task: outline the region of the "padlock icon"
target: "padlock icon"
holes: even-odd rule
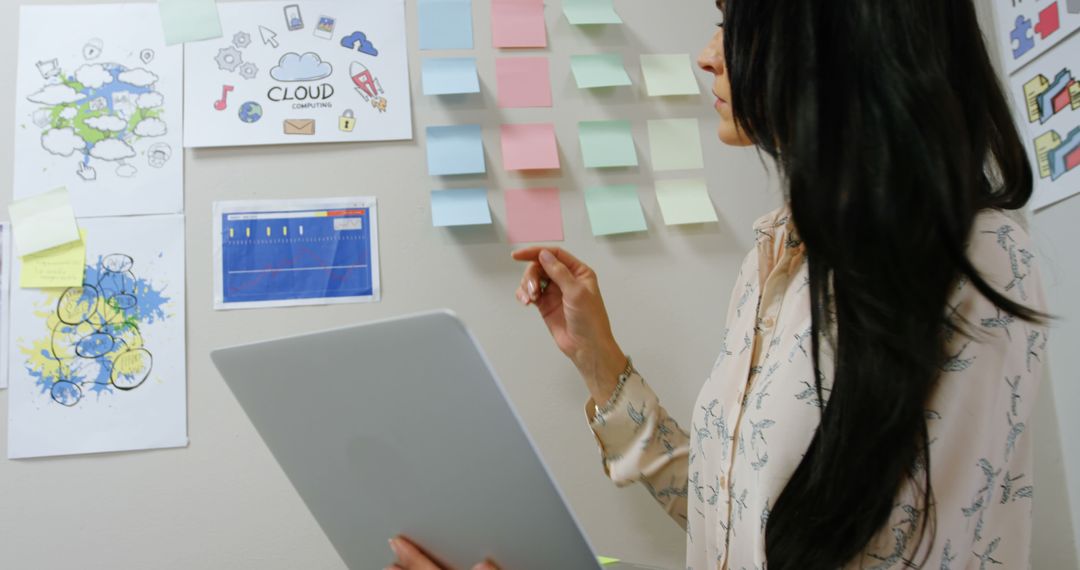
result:
[[[352,132],[354,129],[356,124],[356,120],[352,109],[347,109],[339,119],[339,129],[344,132]]]

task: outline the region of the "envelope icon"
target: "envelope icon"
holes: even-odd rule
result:
[[[293,119],[284,121],[284,133],[287,135],[315,135],[315,125],[316,121],[312,119]]]

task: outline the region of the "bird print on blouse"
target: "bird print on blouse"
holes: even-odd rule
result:
[[[591,403],[586,407],[608,476],[621,486],[640,481],[672,519],[687,531],[687,570],[765,569],[764,536],[773,504],[804,455],[831,394],[832,357],[829,342],[822,342],[821,373],[815,382],[811,343],[809,282],[802,244],[786,211],[780,209],[755,223],[755,247],[745,259],[731,297],[715,361],[689,419],[690,432],[680,429],[640,374],[632,374],[605,412],[593,417]],[[930,476],[935,489],[935,537],[924,534],[922,497],[915,483],[905,483],[897,495],[893,513],[859,556],[846,567],[897,570],[923,564],[947,570],[1026,567],[1030,545],[1032,487],[1032,448],[1026,426],[1031,415],[1048,341],[1046,327],[1030,323],[995,307],[965,279],[958,279],[943,315],[955,325],[943,327],[944,350],[940,377],[925,414],[930,442]],[[1035,250],[1027,233],[1001,212],[985,211],[977,217],[968,248],[969,258],[988,283],[1008,298],[1042,312],[1045,306]],[[913,465],[913,473],[926,473],[927,466],[921,461]]]

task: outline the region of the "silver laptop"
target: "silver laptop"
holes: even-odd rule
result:
[[[213,351],[212,359],[257,430],[348,567],[354,569],[382,568],[394,561],[386,539],[402,533],[441,558],[446,568],[467,568],[486,557],[511,570],[598,570],[595,555],[477,344],[460,320],[450,312],[438,312]],[[644,567],[621,564],[604,569]]]

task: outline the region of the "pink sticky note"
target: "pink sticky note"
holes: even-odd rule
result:
[[[538,48],[547,47],[547,38],[544,14],[544,7],[543,0],[492,0],[492,34],[494,47],[503,48]]]
[[[560,241],[564,239],[561,209],[558,188],[532,188],[519,190],[509,190],[505,191],[506,217],[508,236],[511,243],[522,243]]]
[[[496,58],[496,71],[499,106],[503,108],[552,107],[552,95],[549,74],[549,63],[547,57],[520,57],[516,58]]]
[[[516,125],[502,125],[501,132],[503,161],[505,169],[509,171],[528,170],[560,169],[560,164],[554,126],[550,124],[518,124]]]

